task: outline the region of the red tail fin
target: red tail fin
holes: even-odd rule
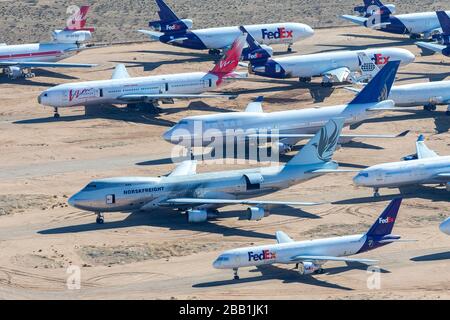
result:
[[[233,72],[237,68],[242,55],[243,50],[246,43],[246,35],[242,35],[236,39],[233,44],[230,50],[227,51],[225,55],[215,66],[210,72],[211,73],[221,77],[228,74]]]
[[[79,10],[73,13],[67,21],[67,26],[65,30],[76,31],[84,30],[93,32],[95,30],[92,28],[85,28],[87,20],[87,15],[89,11],[90,7],[91,6],[82,6]]]

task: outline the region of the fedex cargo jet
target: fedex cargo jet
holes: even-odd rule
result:
[[[446,12],[442,11],[435,12],[439,19],[442,29],[442,33],[435,34],[431,37],[436,41],[434,43],[424,42],[417,42],[416,45],[423,49],[428,50],[435,52],[440,53],[450,58],[450,17]]]
[[[435,12],[426,12],[395,15],[395,6],[391,5],[385,5],[379,0],[364,0],[364,6],[355,8],[355,10],[360,14],[359,16],[347,15],[343,15],[342,18],[356,24],[372,29],[394,34],[407,34],[413,39],[417,39],[423,37],[427,39],[431,38],[434,34],[442,32],[439,20]]]
[[[140,30],[138,31],[150,37],[150,39],[174,46],[197,50],[209,50],[209,54],[218,54],[223,50],[229,48],[233,42],[241,33],[238,26],[190,30],[193,25],[193,21],[189,19],[180,19],[166,3],[162,0],[156,0],[159,9],[158,13],[161,20],[149,22],[149,26],[154,30]],[[299,41],[313,36],[314,32],[312,28],[305,24],[287,22],[289,23],[262,24],[245,26],[255,39],[263,45],[282,44],[288,45],[288,51],[291,52],[293,44]]]
[[[234,72],[238,65],[245,43],[245,34],[234,41],[232,47],[210,72],[200,72],[131,78],[123,65],[117,65],[111,80],[93,81],[66,84],[57,86],[44,91],[37,100],[40,104],[53,107],[55,111],[55,118],[59,118],[58,108],[107,104],[125,104],[132,106],[145,104],[151,107],[152,111],[156,111],[158,102],[166,103],[173,103],[173,99],[186,99],[215,98],[225,96],[220,94],[208,95],[199,94],[218,88],[227,81],[247,77],[247,74]]]
[[[89,6],[82,6],[72,17],[68,22],[68,26],[62,30],[56,30],[52,33],[53,41],[48,43],[41,43],[17,45],[0,45],[0,70],[12,79],[16,79],[21,77],[30,78],[35,76],[31,71],[32,68],[87,68],[95,66],[91,64],[59,63],[55,63],[61,60],[68,58],[87,48],[87,47],[81,43],[91,40],[94,29],[85,27]]]

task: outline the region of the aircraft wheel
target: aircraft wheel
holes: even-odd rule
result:
[[[322,87],[326,88],[330,88],[333,87],[333,83],[329,82],[323,82],[321,83]]]
[[[381,196],[379,192],[375,192],[374,195],[375,198],[379,198]]]
[[[59,119],[60,118],[60,114],[59,113],[55,113],[54,116],[55,119]]]
[[[97,218],[96,221],[96,223],[102,225],[100,224],[104,224],[104,219],[102,216],[101,218]]]

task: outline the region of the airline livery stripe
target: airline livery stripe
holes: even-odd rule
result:
[[[19,54],[5,55],[1,55],[0,57],[0,61],[1,59],[6,60],[14,59],[27,58],[33,57],[50,56],[56,56],[64,53],[61,51],[49,51],[47,52],[43,52],[29,53]]]

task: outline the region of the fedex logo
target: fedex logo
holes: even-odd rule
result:
[[[256,53],[252,54],[251,53],[247,55],[247,58],[250,60],[254,60],[259,59],[264,57],[264,55],[263,54],[259,52],[260,53]]]
[[[390,224],[395,222],[395,219],[391,217],[387,217],[386,219],[380,218],[379,219],[379,224]]]
[[[174,25],[167,25],[166,28],[167,31],[173,31],[180,30],[182,28],[181,25],[177,24],[172,24]]]
[[[269,31],[266,29],[262,29],[262,37],[264,40],[267,39],[271,40],[274,39],[284,39],[293,38],[293,30],[286,30],[286,28],[278,28],[278,30],[274,32]]]
[[[69,90],[69,101],[71,102],[75,100],[84,98],[97,97],[99,96],[98,91],[98,90],[91,88],[89,89],[87,89]]]
[[[375,63],[377,65],[384,65],[388,63],[390,61],[390,57],[388,56],[384,56],[381,54],[375,54],[373,59],[372,59]]]
[[[268,250],[264,250],[260,253],[248,252],[248,261],[256,261],[275,260],[276,258],[276,253],[272,252],[271,252]]]

